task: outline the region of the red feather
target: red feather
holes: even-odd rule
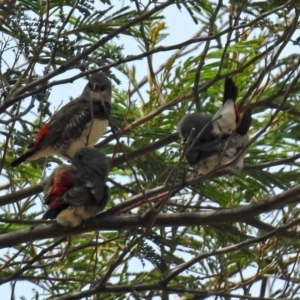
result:
[[[64,169],[59,169],[55,171],[53,180],[53,184],[50,191],[49,195],[50,209],[62,208],[63,209],[67,207],[69,205],[63,205],[65,204],[58,203],[58,201],[69,189],[73,187],[73,183],[72,176]]]
[[[29,150],[24,154],[15,160],[11,163],[11,166],[14,167],[20,164],[33,155],[37,151],[39,146],[41,142],[48,133],[50,128],[49,122],[40,129],[36,137],[35,141],[32,142],[28,147]]]
[[[30,147],[32,151],[35,151],[40,143],[44,137],[48,134],[50,126],[48,122],[47,124],[46,124],[41,128],[37,134],[35,141],[29,145],[29,149]]]
[[[240,113],[239,108],[236,104],[234,107],[235,109],[236,121],[237,125],[240,119]]]

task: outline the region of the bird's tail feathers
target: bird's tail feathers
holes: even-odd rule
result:
[[[55,219],[59,213],[64,209],[62,208],[50,208],[50,209],[46,211],[42,218],[42,219],[46,220],[47,219]]]
[[[27,152],[23,155],[18,158],[11,163],[11,166],[14,167],[18,166],[20,164],[25,161],[35,153],[33,151],[29,151]]]
[[[103,210],[107,204],[110,199],[110,190],[108,186],[106,184],[105,186],[103,196],[102,200],[101,198],[101,203],[98,203],[96,202],[97,205],[100,206],[100,209]]]

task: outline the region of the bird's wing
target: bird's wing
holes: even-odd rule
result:
[[[44,203],[51,206],[51,204],[61,198],[65,193],[68,190],[74,186],[74,175],[76,171],[76,169],[72,166],[68,166],[64,165],[55,169],[52,173],[47,179],[44,188]]]
[[[73,180],[71,172],[70,173],[71,166],[63,166],[57,168],[51,175],[47,180],[44,189],[44,204],[48,205],[49,207],[45,213],[42,218],[45,219],[53,219],[64,209],[68,206],[57,201],[65,194],[65,192],[73,186]]]
[[[228,138],[224,139],[217,139],[213,141],[204,142],[200,141],[201,142],[196,142],[192,147],[187,150],[186,157],[187,161],[192,165],[199,161],[206,159],[222,152],[226,148],[227,149],[232,147],[236,145],[235,144],[234,140],[231,140]]]
[[[210,133],[212,127],[211,120],[211,116],[202,114],[203,113],[195,113],[187,115],[186,116],[182,118],[177,127],[178,127],[178,131],[181,138],[185,141],[189,138],[191,134],[193,129],[194,129],[192,139],[194,140],[199,134],[201,135],[200,140],[205,141],[207,141],[213,138],[213,137]]]
[[[75,100],[68,103],[61,109],[54,114],[49,122],[42,127],[38,132],[36,140],[31,144],[27,147],[35,150],[44,149],[51,145],[55,143],[59,143],[64,142],[64,143],[74,136],[80,136],[82,130],[91,119],[91,110],[89,105],[84,105],[89,100],[85,100],[80,97]]]
[[[89,189],[84,186],[80,185],[77,185],[67,191],[58,201],[58,203],[72,205],[76,206],[94,204],[95,201],[92,194],[91,194]]]
[[[214,155],[220,152],[220,150],[222,143],[219,139],[214,141],[206,142],[198,142],[188,148],[186,154],[186,158],[188,162],[192,165],[201,160],[205,159]]]
[[[99,101],[92,101],[83,95],[64,106],[64,108],[55,113],[52,117],[49,123],[49,129],[46,137],[41,140],[38,146],[39,149],[44,149],[49,146],[57,144],[58,146],[64,144],[68,145],[70,141],[81,137],[82,132],[91,121],[92,112],[94,117],[98,119],[102,119],[107,120],[107,117],[110,113],[110,104],[105,102],[104,104]]]
[[[104,188],[101,198],[96,199],[93,194],[92,194],[90,189],[84,186],[80,185],[81,186],[76,186],[67,191],[64,195],[59,201],[58,199],[58,203],[72,205],[72,206],[93,205],[97,206],[101,208],[104,208],[109,199],[109,188],[105,185]]]
[[[247,134],[252,122],[252,111],[251,107],[248,106],[244,111],[242,117],[241,121],[237,129],[237,133],[242,135],[246,135]]]

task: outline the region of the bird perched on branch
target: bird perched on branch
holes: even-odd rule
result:
[[[95,148],[87,147],[83,147],[77,151],[71,160],[73,165],[63,165],[55,169],[52,174],[47,180],[44,189],[45,196],[44,203],[50,207],[43,216],[43,219],[56,219],[61,226],[74,227],[78,226],[83,222],[102,211],[106,205],[109,199],[109,189],[106,183],[109,171],[109,165],[108,160],[104,154]]]
[[[200,174],[206,174],[218,166],[226,164],[230,162],[248,142],[248,131],[251,125],[252,119],[252,112],[250,107],[246,108],[242,115],[235,103],[238,94],[238,90],[234,82],[229,78],[225,78],[223,104],[214,115],[207,115],[200,113],[193,113],[182,118],[178,125],[178,131],[180,136],[185,142],[190,141],[186,151],[186,158],[189,164],[193,166],[194,170]],[[237,161],[225,169],[234,174],[243,169],[244,154],[242,154]]]
[[[89,76],[89,81],[80,96],[65,105],[51,117],[50,121],[40,129],[34,141],[28,147],[28,151],[23,155],[11,163],[11,166],[16,166],[25,161],[31,161],[43,157],[50,156],[55,154],[62,157],[72,157],[79,148],[86,146],[93,146],[105,132],[107,127],[111,108],[111,99],[112,93],[110,80],[102,73],[96,73]]]

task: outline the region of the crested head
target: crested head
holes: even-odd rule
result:
[[[95,148],[91,147],[83,147],[76,151],[76,152],[72,159],[73,164],[76,166],[80,173],[81,172],[88,172],[92,174],[101,172],[102,176],[108,177],[109,167],[109,163],[107,157],[99,150]]]
[[[227,100],[231,100],[234,102],[236,101],[238,94],[238,89],[234,82],[231,78],[227,77],[226,77],[224,85],[224,90],[223,105]]]
[[[111,82],[104,73],[94,73],[89,76],[89,81],[85,87],[82,94],[91,96],[93,100],[97,100],[106,102],[111,103],[112,93],[112,89]]]

